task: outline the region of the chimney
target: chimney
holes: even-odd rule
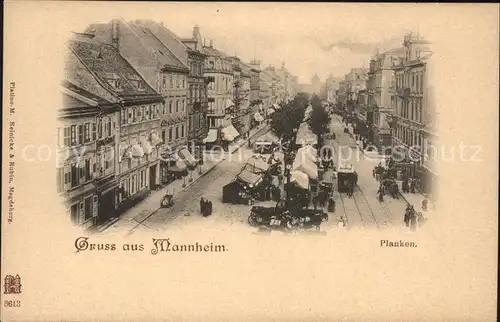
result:
[[[193,28],[193,35],[192,33],[193,38],[197,38],[197,37],[200,33],[200,27],[197,25],[196,24]]]
[[[112,33],[111,37],[112,44],[118,51],[119,49],[119,23],[118,19],[113,19],[112,22]]]

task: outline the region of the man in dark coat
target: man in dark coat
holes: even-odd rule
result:
[[[212,203],[211,201],[207,201],[207,216],[210,216],[212,213],[213,208],[212,207]]]
[[[313,205],[315,212],[317,209],[318,201],[318,197],[316,196],[314,196],[312,200]]]
[[[410,191],[411,193],[415,193],[416,180],[413,178],[411,179],[410,180]]]
[[[200,212],[203,216],[204,215],[205,205],[205,199],[202,197],[201,196],[200,203]]]

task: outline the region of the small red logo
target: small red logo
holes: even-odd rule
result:
[[[11,275],[6,275],[4,281],[4,294],[20,294],[21,292],[21,279],[18,273],[15,277]]]

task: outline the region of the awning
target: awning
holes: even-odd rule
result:
[[[144,140],[141,142],[141,146],[143,150],[146,154],[151,154],[153,149],[152,145],[151,144],[148,140]]]
[[[246,163],[245,168],[252,172],[257,173],[259,173],[264,172],[268,170],[270,165],[264,159],[257,157],[251,157]]]
[[[187,149],[188,148],[182,148],[178,153],[180,157],[188,166],[193,167],[197,165],[198,163],[196,159],[194,157]]]
[[[309,180],[308,175],[300,171],[292,171],[291,173],[290,182],[294,182],[300,187],[304,189],[308,189],[309,187]]]
[[[238,135],[239,137],[239,132],[235,129],[233,125],[231,125],[227,127],[222,129],[223,136],[226,141],[233,141]]]
[[[303,147],[299,149],[298,149],[296,158],[299,157],[310,160],[311,161],[315,163],[316,161],[317,163],[317,150],[311,146],[309,145],[307,145]]]
[[[156,133],[152,133],[151,136],[151,145],[154,146],[155,146],[162,143],[162,139],[160,138],[159,137]]]
[[[209,129],[207,136],[203,141],[205,143],[212,143],[216,141],[217,139],[217,129]]]
[[[255,121],[260,122],[264,121],[264,118],[261,116],[259,112],[255,112],[254,115],[254,117]]]
[[[280,140],[276,135],[270,132],[268,132],[258,138],[256,142],[269,142],[278,143]]]
[[[131,148],[131,153],[132,157],[140,157],[144,156],[145,153],[142,147],[138,144],[134,144]]]
[[[305,132],[301,132],[297,133],[296,142],[296,144],[305,145],[313,145],[317,144],[317,137],[314,133],[303,131]]]
[[[262,180],[262,176],[258,174],[253,173],[245,169],[244,169],[237,175],[237,179],[239,179],[239,180],[255,186],[256,185]]]
[[[175,164],[173,165],[169,165],[167,169],[168,171],[175,172],[181,172],[185,171],[187,167],[183,160],[178,159],[180,160],[175,161]]]
[[[293,164],[292,169],[293,171],[297,170],[306,173],[310,180],[311,179],[317,179],[318,173],[318,169],[316,164],[311,161],[307,159],[301,160],[303,159],[297,158],[296,158]]]

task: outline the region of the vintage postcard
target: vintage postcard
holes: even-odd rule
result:
[[[499,5],[492,4],[221,3],[9,1],[5,3],[3,81],[1,321],[495,321],[496,315],[498,217],[497,212],[498,149]]]

